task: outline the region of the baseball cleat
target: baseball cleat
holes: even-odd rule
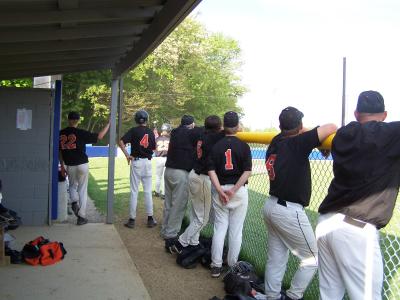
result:
[[[129,220],[123,225],[126,227],[133,229],[135,226],[135,219],[129,218]]]
[[[221,275],[222,267],[211,267],[211,277],[216,278],[217,278]]]
[[[78,216],[77,223],[77,225],[83,225],[88,223],[88,219]]]

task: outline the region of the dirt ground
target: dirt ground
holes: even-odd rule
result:
[[[199,264],[195,269],[184,269],[175,263],[176,256],[168,253],[164,250],[164,242],[160,235],[160,224],[162,220],[161,200],[154,197],[155,207],[155,217],[159,224],[154,228],[146,228],[146,222],[147,218],[142,207],[138,207],[138,215],[134,229],[129,229],[122,225],[127,220],[117,217],[115,225],[135,264],[153,300],[184,300],[188,299],[199,300],[208,300],[214,296],[223,297],[224,293],[222,279],[217,279],[211,278],[209,270]]]

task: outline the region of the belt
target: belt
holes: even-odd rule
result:
[[[151,160],[151,158],[143,157],[134,157],[133,160],[136,161],[140,159],[146,159]]]
[[[360,228],[364,228],[365,227],[367,223],[360,221],[357,220],[353,218],[346,215],[343,220],[343,221],[347,223],[355,226]]]
[[[287,207],[286,201],[282,199],[278,198],[277,203],[278,204],[282,206]]]

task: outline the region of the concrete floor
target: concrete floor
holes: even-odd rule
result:
[[[105,300],[150,299],[148,292],[119,235],[113,225],[99,224],[87,224],[83,226],[78,226],[70,224],[57,224],[50,227],[21,227],[11,233],[16,237],[15,249],[21,250],[24,243],[29,241],[41,235],[52,240],[63,242],[68,253],[63,261],[57,264],[50,266],[11,265],[4,267],[0,267],[0,299],[4,300],[47,299],[61,300],[65,299],[84,300]]]

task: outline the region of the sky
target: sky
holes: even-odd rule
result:
[[[242,58],[243,64],[239,74],[248,91],[238,102],[245,112],[243,124],[253,130],[273,127],[278,128],[278,117],[281,110],[287,106],[294,106],[304,112],[303,124],[308,127],[330,123],[341,124],[343,67],[343,57],[346,57],[347,64],[346,81],[346,124],[354,119],[353,114],[359,93],[365,90],[377,90],[383,95],[388,113],[388,121],[400,120],[400,0],[337,0],[333,1],[309,0],[203,0],[192,13],[209,31],[220,32],[238,41],[242,50]]]

